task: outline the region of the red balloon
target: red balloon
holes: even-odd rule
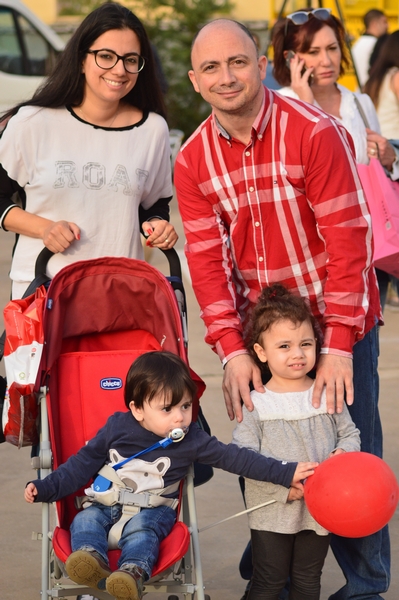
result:
[[[371,454],[363,452],[349,452],[331,457],[320,464],[316,469],[314,474],[307,479],[304,488],[304,499],[310,513],[319,524],[331,532],[341,536],[353,538],[366,536],[376,532],[386,525],[395,512],[399,496],[399,487],[395,476],[391,468],[381,459]]]

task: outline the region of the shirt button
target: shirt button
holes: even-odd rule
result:
[[[249,187],[249,191],[252,192],[254,191],[254,187],[250,186],[252,187]]]
[[[263,135],[261,134],[259,134],[258,137],[259,140],[262,140],[263,139]]]
[[[255,226],[258,227],[260,226],[260,224],[257,220],[257,222],[255,222]]]
[[[250,151],[246,151],[245,154],[246,156],[250,156],[251,152],[250,154]]]
[[[264,260],[262,256],[260,257],[259,258],[259,262],[263,262],[263,260]]]

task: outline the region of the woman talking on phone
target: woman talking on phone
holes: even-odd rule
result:
[[[394,148],[387,139],[381,136],[378,118],[371,98],[367,94],[354,93],[336,82],[349,64],[344,41],[346,32],[340,21],[326,8],[300,10],[287,16],[274,26],[272,40],[274,51],[274,78],[284,87],[277,91],[286,96],[302,100],[320,108],[337,119],[349,131],[354,143],[357,163],[368,164],[370,158],[378,158],[392,179],[399,179],[399,161]],[[384,272],[377,270],[382,306],[385,302],[389,276]],[[370,130],[366,127],[356,102],[359,102],[370,126]]]

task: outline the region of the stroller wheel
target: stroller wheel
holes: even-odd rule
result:
[[[179,597],[175,595],[170,595],[169,597],[168,595],[168,600],[179,600]]]

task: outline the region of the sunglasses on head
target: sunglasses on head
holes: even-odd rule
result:
[[[312,16],[322,21],[328,20],[331,15],[331,9],[327,8],[317,8],[310,11],[299,11],[292,13],[286,17],[285,34],[286,36],[289,21],[298,26],[302,25],[308,21],[311,15]]]

